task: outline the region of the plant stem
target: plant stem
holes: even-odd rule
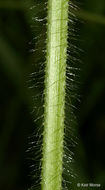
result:
[[[49,0],[48,3],[48,12],[47,45],[46,67],[45,74],[45,100],[44,123],[43,145],[42,178],[42,190],[61,190],[62,186],[62,174],[63,146],[64,128],[64,124],[65,96],[65,92],[66,70],[67,49],[67,45],[68,13],[68,0]]]

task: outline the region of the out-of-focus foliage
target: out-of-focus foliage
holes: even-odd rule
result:
[[[27,137],[32,129],[33,124],[33,120],[30,115],[31,105],[31,99],[28,93],[26,86],[27,77],[31,70],[32,59],[29,53],[29,41],[33,38],[31,29],[30,24],[30,20],[31,16],[29,13],[29,9],[31,6],[31,1],[4,1],[0,1],[0,85],[1,83],[0,92],[0,189],[8,190],[13,189],[26,189],[27,185],[28,171],[28,165],[26,158]]]
[[[105,32],[105,1],[101,0],[100,1],[96,0],[90,1],[92,0],[85,0],[84,6],[84,10],[85,24],[81,32],[81,39],[84,39],[83,46],[84,53],[83,60],[83,67],[81,79],[82,85],[81,89],[82,99],[78,115],[79,121],[79,131],[81,142],[81,149],[78,145],[78,162],[77,162],[79,166],[78,170],[83,174],[84,180],[86,183],[90,182],[102,184],[100,189],[105,189],[105,150],[104,152],[105,146],[105,90],[105,36],[104,38]],[[79,180],[83,183],[83,178]],[[87,14],[90,15],[87,18]],[[92,19],[89,18],[94,18]]]
[[[33,48],[29,43],[33,38],[38,35],[39,31],[35,30],[32,30],[31,26],[32,12],[28,9],[33,5],[35,5],[36,1],[23,0],[19,1],[13,0],[1,0],[0,3],[0,189],[7,190],[25,190],[30,186],[31,182],[29,175],[30,173],[29,165],[30,165],[26,152],[28,145],[28,137],[32,132],[35,125],[31,114],[32,104],[31,96],[36,93],[35,91],[30,94],[27,86],[28,77],[32,70],[32,66],[38,58],[29,53],[29,50]],[[84,22],[80,28],[80,38],[82,41],[82,48],[84,51],[81,58],[83,63],[81,66],[82,71],[81,78],[80,92],[82,96],[80,105],[75,105],[77,108],[76,114],[78,122],[77,132],[79,136],[80,141],[75,151],[75,165],[77,174],[79,174],[76,183],[99,183],[102,185],[101,190],[105,190],[105,153],[104,149],[105,145],[105,75],[105,0],[86,0],[82,2],[78,1],[83,10],[76,14],[79,18],[84,20]],[[37,6],[34,10],[34,14],[37,14],[38,9]],[[43,11],[39,13],[43,15]],[[46,40],[43,37],[42,41]],[[37,70],[38,64],[36,68]]]

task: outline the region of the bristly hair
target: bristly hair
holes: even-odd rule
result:
[[[33,5],[30,9],[32,16],[32,21],[31,25],[33,32],[33,38],[29,45],[31,46],[30,53],[32,54],[33,64],[33,71],[30,75],[28,82],[29,82],[29,88],[33,90],[35,95],[32,97],[33,101],[33,107],[32,114],[35,123],[35,127],[33,132],[29,139],[28,157],[30,157],[30,171],[31,169],[30,175],[32,180],[32,184],[29,190],[41,189],[42,178],[43,148],[43,142],[44,126],[45,114],[44,112],[46,104],[45,103],[45,95],[46,97],[45,88],[46,64],[46,55],[49,51],[46,49],[48,41],[47,38],[48,31],[47,29],[49,24],[48,15],[47,16],[49,5],[48,7],[48,2],[42,1],[40,2],[36,0]],[[78,91],[80,84],[79,76],[81,71],[81,61],[80,56],[82,51],[78,45],[79,39],[79,21],[73,12],[78,11],[79,7],[77,1],[68,1],[68,17],[67,24],[68,22],[67,38],[67,42],[66,73],[65,85],[66,84],[64,95],[65,97],[64,116],[64,127],[63,150],[63,156],[62,185],[62,189],[67,190],[71,189],[71,190],[75,189],[74,186],[77,176],[74,167],[75,157],[74,153],[75,151],[75,147],[78,142],[78,138],[75,130],[77,126],[75,111],[75,109],[78,109],[77,104],[79,105],[80,99],[80,95]],[[62,31],[62,37],[63,35],[63,31],[65,31],[65,27]],[[66,46],[63,43],[62,46]],[[50,179],[51,182],[54,179]],[[54,22],[56,23],[56,19]]]

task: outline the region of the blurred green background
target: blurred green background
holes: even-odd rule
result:
[[[35,127],[39,127],[40,122],[36,125],[34,121],[38,114],[34,113],[35,117],[31,114],[33,106],[33,95],[35,96],[38,92],[43,91],[43,82],[41,86],[41,81],[43,81],[43,74],[41,75],[40,84],[37,88],[30,89],[26,86],[31,86],[35,81],[31,84],[27,84],[29,80],[30,73],[35,72],[39,70],[38,62],[40,63],[44,61],[43,51],[39,55],[40,49],[43,50],[45,46],[45,25],[37,24],[32,18],[40,14],[40,18],[44,18],[46,13],[42,9],[47,5],[42,1],[40,2],[36,0],[34,1],[27,0],[23,1],[11,0],[1,0],[0,3],[0,87],[1,85],[0,92],[0,190],[27,190],[31,185],[32,181],[30,175],[30,167],[31,163],[29,163],[27,152],[29,145],[28,137],[33,133]],[[76,173],[80,175],[77,178],[77,183],[81,183],[88,182],[101,184],[101,190],[105,190],[105,0],[92,0],[78,1],[77,4],[79,4],[83,11],[81,11],[77,14],[81,20],[85,20],[79,26],[80,41],[83,41],[80,45],[84,52],[81,55],[82,65],[80,65],[82,71],[80,78],[81,84],[79,90],[79,94],[81,94],[81,103],[74,102],[77,109],[75,112],[77,119],[78,127],[77,131],[80,141],[75,151],[76,155],[75,162]],[[40,104],[40,100],[36,99],[34,103]],[[39,48],[38,52],[33,53],[33,50]],[[40,30],[43,34],[39,37]],[[40,110],[40,116],[44,110]],[[74,188],[78,190],[78,187]],[[33,9],[29,8],[33,7]]]

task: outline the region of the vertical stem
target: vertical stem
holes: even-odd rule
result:
[[[66,69],[67,49],[67,45],[68,13],[68,0],[48,0],[48,12],[47,45],[46,67],[45,74],[45,100],[44,123],[43,146],[43,152],[42,175],[42,190],[61,190],[62,188],[62,167],[63,147],[64,125],[64,120],[65,98],[65,91]]]

